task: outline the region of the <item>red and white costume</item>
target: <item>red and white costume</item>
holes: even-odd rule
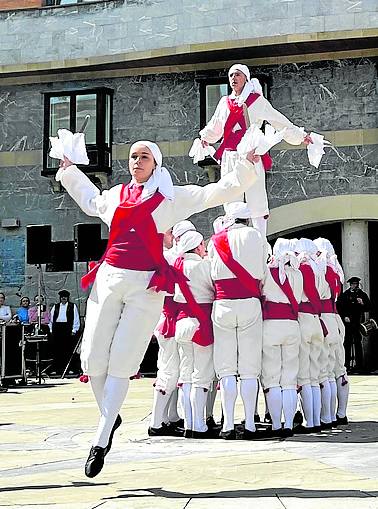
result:
[[[261,372],[262,341],[261,282],[265,277],[267,253],[266,244],[258,231],[244,224],[237,224],[236,219],[249,219],[250,211],[244,202],[234,202],[227,205],[224,221],[226,228],[213,236],[208,245],[208,253],[211,264],[211,273],[216,293],[213,308],[214,346],[214,365],[216,374],[220,381],[222,404],[224,418],[223,431],[234,429],[234,409],[237,395],[236,376],[239,375],[241,382],[240,389],[245,411],[245,428],[255,432],[254,413],[258,385],[257,380]]]
[[[175,265],[186,276],[191,299],[189,300],[182,287],[176,285],[174,299],[178,308],[175,336],[178,348],[180,362],[179,377],[179,397],[184,413],[185,429],[200,432],[206,432],[205,410],[208,392],[214,379],[213,354],[213,332],[211,320],[211,313],[214,296],[214,291],[210,273],[210,261],[193,252],[203,241],[203,236],[198,232],[191,231],[182,235],[179,243],[182,256],[176,260]]]
[[[322,317],[330,326],[332,335],[329,342],[328,371],[328,375],[331,385],[331,407],[330,409],[332,422],[338,419],[336,417],[346,418],[346,411],[349,395],[349,383],[345,366],[345,352],[344,347],[345,327],[337,311],[336,304],[337,299],[342,291],[342,285],[344,281],[344,274],[331,243],[328,239],[319,238],[314,241],[320,254],[318,260],[320,265],[324,266],[326,285],[322,301]],[[337,411],[336,408],[336,395],[337,397]],[[336,387],[334,384],[335,379]]]
[[[272,421],[272,429],[277,430],[281,428],[281,414],[283,409],[285,428],[292,429],[297,400],[296,388],[299,365],[300,330],[298,322],[298,308],[302,298],[303,288],[302,276],[298,268],[298,262],[295,256],[289,252],[289,241],[285,239],[277,239],[273,251],[272,261],[268,264],[268,268],[263,286],[263,345],[262,368],[262,383]]]
[[[173,186],[168,171],[161,167],[162,155],[156,144],[147,141],[141,143],[150,149],[155,159],[156,167],[150,179],[141,186],[133,182],[126,186],[121,184],[101,193],[85,174],[73,165],[59,171],[57,177],[68,192],[86,214],[101,218],[110,228],[110,238],[107,251],[97,272],[93,271],[84,279],[86,284],[95,279],[87,304],[86,320],[81,354],[84,371],[90,375],[91,382],[101,413],[100,423],[94,444],[105,448],[118,413],[127,393],[129,377],[137,372],[163,307],[164,291],[173,291],[173,285],[178,275],[163,258],[162,235],[175,223],[193,214],[233,199],[255,182],[254,166],[246,160],[236,156],[231,162],[233,170],[218,182],[202,187],[193,185],[183,186]],[[163,187],[168,190],[164,196]]]
[[[229,71],[229,75],[237,69],[247,76],[247,81],[240,96],[235,96],[234,92],[229,96],[223,96],[220,100],[214,114],[208,123],[200,132],[201,139],[212,145],[223,138],[222,142],[214,157],[221,162],[221,176],[225,175],[228,170],[227,157],[228,151],[235,151],[248,127],[244,115],[244,105],[246,106],[250,125],[261,128],[264,121],[269,122],[275,129],[280,130],[286,128],[284,139],[289,143],[295,145],[301,144],[306,136],[304,130],[294,125],[282,114],[275,109],[263,95],[261,87],[257,79],[250,80],[250,74],[247,66],[240,64],[234,64]],[[255,185],[245,192],[246,201],[250,210],[254,226],[265,236],[266,232],[266,223],[263,218],[269,215],[269,211],[265,181],[265,172],[271,168],[271,160],[269,154],[265,154],[256,165],[257,180]],[[243,201],[242,193],[235,201]]]

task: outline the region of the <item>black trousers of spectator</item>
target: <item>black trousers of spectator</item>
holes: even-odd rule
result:
[[[360,323],[351,322],[353,323],[345,323],[345,327],[346,327],[344,344],[345,352],[345,364],[347,368],[353,368],[357,370],[363,370],[363,358],[362,341],[362,337],[360,331],[359,332]],[[351,362],[354,357],[354,366],[351,366]]]
[[[72,335],[72,329],[64,322],[58,322],[54,324],[53,323],[51,339],[53,356],[53,364],[52,371],[57,371],[55,372],[61,376],[72,354],[76,344],[76,335]]]

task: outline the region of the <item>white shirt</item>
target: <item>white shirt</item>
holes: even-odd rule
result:
[[[68,303],[64,304],[60,303],[59,312],[58,316],[56,320],[57,323],[63,323],[67,322],[67,309]],[[72,328],[72,332],[75,333],[79,330],[80,326],[80,320],[78,311],[77,307],[74,303],[73,305],[74,313],[74,319]],[[50,331],[52,331],[53,319],[55,311],[55,305],[54,305],[51,310],[50,315],[50,321],[49,325]]]
[[[195,300],[198,304],[205,303],[212,303],[214,300],[214,289],[211,277],[211,268],[209,260],[201,258],[200,256],[194,253],[185,253],[183,256],[184,260],[183,265],[183,273],[189,278],[188,285],[191,290]],[[175,292],[174,299],[176,302],[185,303],[186,301],[177,283],[175,286]]]
[[[2,305],[1,307],[0,305],[0,321],[8,321],[12,318],[11,311],[10,307],[6,305]]]
[[[276,130],[280,130],[286,127],[284,138],[285,141],[293,145],[298,145],[303,142],[305,135],[304,130],[296,126],[286,117],[273,107],[265,97],[261,96],[248,107],[248,112],[251,126],[254,125],[261,128],[263,121],[269,122]],[[213,116],[205,127],[200,132],[201,138],[211,144],[215,143],[222,138],[225,124],[230,112],[227,103],[227,96],[223,96],[219,102]],[[242,127],[237,125],[232,129],[235,132]]]
[[[268,266],[262,292],[267,301],[270,301],[278,303],[290,303],[288,298],[284,292],[277,284],[273,278],[270,270]],[[296,300],[299,304],[301,302],[303,294],[303,280],[301,272],[297,269],[295,269],[285,264],[285,271],[289,282],[294,294]]]
[[[230,249],[234,259],[238,262],[255,278],[259,280],[263,280],[265,276],[267,255],[267,245],[257,230],[251,227],[241,224],[234,224],[228,230],[227,236],[229,241]],[[236,278],[235,274],[224,264],[216,250],[211,239],[207,247],[209,259],[211,263],[211,276],[214,281],[222,279]]]

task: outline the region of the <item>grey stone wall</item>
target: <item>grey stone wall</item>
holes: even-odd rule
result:
[[[0,64],[12,64],[42,62],[127,53],[180,45],[290,34],[374,28],[378,26],[376,0],[364,0],[356,3],[345,0],[236,0],[163,0],[127,1],[116,0],[105,4],[72,6],[58,9],[31,10],[0,14]]]
[[[79,88],[105,85],[114,89],[114,143],[120,144],[146,138],[158,141],[192,140],[199,130],[199,87],[195,73],[182,73],[106,80],[5,87],[0,88],[0,151],[40,150],[42,145],[43,109],[43,92],[68,88]],[[255,73],[271,78],[270,100],[274,106],[294,122],[310,131],[371,128],[377,126],[377,71],[374,61],[364,59],[299,65],[274,66],[255,69]],[[41,166],[0,168],[0,218],[19,217],[22,227],[14,232],[0,228],[0,239],[5,247],[0,253],[10,259],[7,268],[22,265],[22,272],[15,274],[14,286],[9,285],[9,273],[0,277],[0,287],[5,286],[13,305],[18,301],[17,293],[35,294],[36,277],[35,268],[23,265],[21,241],[25,238],[25,227],[29,224],[53,224],[53,240],[73,240],[73,223],[94,221],[82,213],[66,193],[54,193],[49,179],[40,176]],[[272,207],[314,197],[354,193],[373,193],[378,191],[377,174],[377,159],[378,145],[357,146],[351,147],[339,147],[336,152],[328,150],[318,170],[309,166],[305,152],[300,150],[274,151],[274,169],[268,176],[268,193]],[[187,156],[166,158],[165,162],[177,184],[196,183],[203,185],[208,182],[206,173],[200,168],[193,165]],[[75,264],[75,272],[68,274],[44,274],[48,300],[54,300],[56,291],[67,285],[81,303],[85,297],[79,289],[80,274],[85,268],[83,264]],[[208,236],[211,232],[211,222],[221,211],[213,210],[194,217],[197,226]],[[127,161],[114,161],[110,185],[128,180]]]

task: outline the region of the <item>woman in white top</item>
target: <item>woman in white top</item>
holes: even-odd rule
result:
[[[11,312],[11,310],[9,306],[5,305],[5,294],[2,292],[0,292],[0,322],[6,322],[10,321],[12,317]]]

